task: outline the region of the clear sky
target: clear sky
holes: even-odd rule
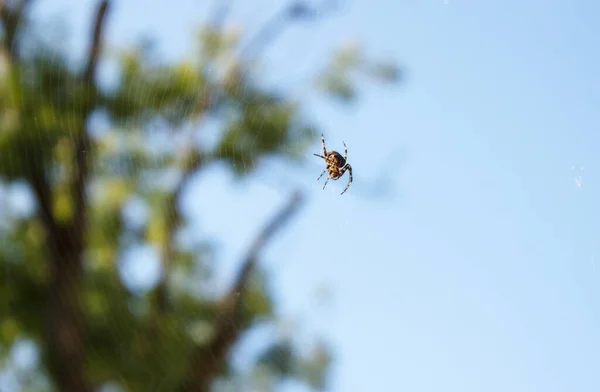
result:
[[[183,204],[197,220],[198,236],[218,239],[219,272],[224,287],[257,228],[281,206],[294,186],[302,186],[310,199],[286,232],[265,251],[264,264],[272,273],[282,315],[298,319],[306,336],[323,335],[334,345],[336,360],[332,374],[332,392],[410,391],[414,392],[599,391],[600,385],[600,265],[598,238],[600,92],[598,44],[600,1],[439,0],[351,1],[334,18],[292,29],[268,52],[273,81],[287,86],[300,85],[303,77],[339,42],[355,39],[362,42],[370,55],[398,60],[408,69],[406,85],[394,88],[365,84],[359,104],[346,109],[318,100],[310,101],[312,117],[322,125],[329,146],[339,150],[346,141],[355,181],[346,194],[339,196],[347,180],[331,181],[324,192],[316,181],[323,164],[308,152],[306,168],[266,165],[250,179],[238,183],[220,167],[203,174],[194,183]],[[205,17],[209,2],[186,0],[133,0],[116,2],[109,27],[111,42],[130,42],[146,32],[159,38],[160,51],[170,58],[186,54],[191,48],[192,28]],[[70,44],[80,52],[87,36],[92,0],[67,7],[44,2],[36,11],[40,16],[69,10],[75,36]],[[283,2],[262,0],[237,4],[233,16],[251,30],[276,10]],[[315,290],[323,283],[332,291],[332,299],[326,307],[316,307]],[[387,184],[392,192],[380,198],[371,197],[373,183]]]

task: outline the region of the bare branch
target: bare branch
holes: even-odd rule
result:
[[[242,327],[240,321],[242,306],[244,302],[246,289],[251,273],[254,268],[260,251],[289,220],[298,209],[302,201],[301,192],[295,192],[284,208],[276,214],[260,233],[246,254],[234,283],[219,305],[219,312],[214,321],[213,327],[214,337],[205,345],[196,349],[192,356],[186,379],[179,389],[180,392],[208,392],[213,380],[225,364],[229,351],[240,335]]]
[[[303,200],[300,192],[296,191],[292,196],[285,207],[276,215],[270,221],[255,240],[249,250],[242,264],[242,267],[235,282],[228,295],[239,299],[242,295],[243,290],[248,280],[249,275],[255,264],[258,256],[260,252],[267,242],[275,235],[277,231],[281,229],[298,209]],[[239,301],[236,306],[239,306]]]
[[[267,21],[240,51],[240,59],[250,55],[256,57],[283,32],[286,27],[292,22],[313,20],[318,17],[322,17],[331,12],[337,7],[335,0],[324,0],[320,7],[311,7],[303,0],[294,0]]]
[[[88,55],[88,59],[84,74],[84,80],[89,83],[93,83],[97,66],[97,60],[101,45],[103,29],[106,16],[110,2],[109,0],[102,0],[99,5],[97,11],[93,30],[91,43]]]
[[[211,16],[209,19],[209,23],[211,27],[215,30],[220,30],[225,20],[230,13],[231,7],[233,0],[215,0],[213,12],[212,11]]]

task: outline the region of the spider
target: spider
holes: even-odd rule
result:
[[[325,169],[318,178],[317,181],[322,177],[325,172],[329,172],[327,179],[323,187],[323,191],[330,178],[336,180],[343,176],[347,169],[349,172],[349,182],[345,189],[340,193],[343,195],[352,183],[352,166],[346,163],[347,155],[347,148],[344,142],[342,142],[345,148],[343,158],[341,154],[332,150],[327,152],[325,145],[324,136],[321,134],[323,153],[325,155],[312,154],[316,156],[325,159],[326,165]]]

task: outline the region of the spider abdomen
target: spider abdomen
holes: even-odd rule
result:
[[[343,156],[339,153],[335,151],[330,151],[327,157],[327,161],[331,163],[333,166],[340,167],[344,166],[346,162]]]

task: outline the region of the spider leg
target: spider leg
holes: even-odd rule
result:
[[[318,178],[317,181],[319,181],[323,174],[325,174],[327,171],[327,169],[325,169]]]
[[[326,150],[324,138],[323,134],[321,135],[322,143],[323,155],[326,156],[327,156],[327,152]]]
[[[312,154],[314,155],[321,158],[326,159],[326,157],[318,154]]]
[[[344,141],[342,142],[344,146],[344,159],[346,162],[347,158],[347,148]]]
[[[328,176],[324,184],[323,189],[324,190],[327,183],[331,177],[332,176]]]
[[[344,194],[347,191],[353,180],[352,171],[352,167],[348,164],[347,164],[341,169],[340,173],[341,171],[340,178],[348,169],[349,175],[349,182],[345,189],[344,190],[340,195]]]

